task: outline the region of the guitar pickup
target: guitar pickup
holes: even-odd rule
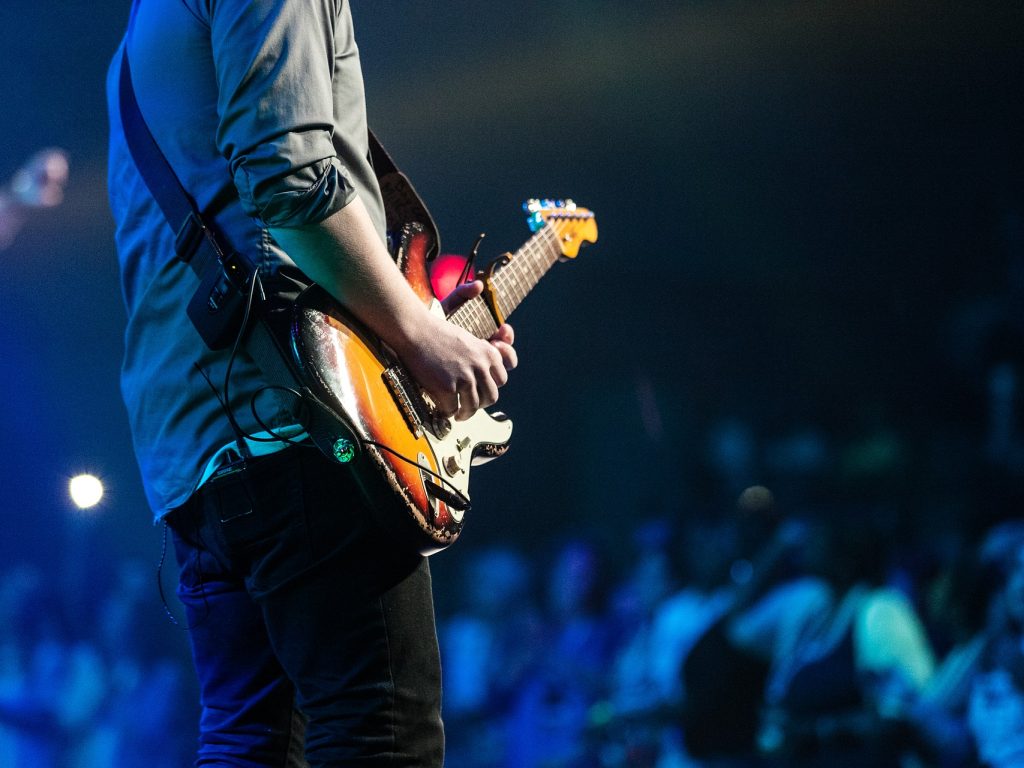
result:
[[[397,366],[390,366],[383,371],[382,378],[392,395],[402,414],[405,419],[410,430],[418,440],[423,434],[420,420],[405,383],[407,378]]]
[[[414,383],[400,365],[396,364],[385,369],[382,378],[392,393],[411,430],[418,439],[422,435],[424,427],[428,429],[439,439],[443,439],[451,430],[450,421],[437,413],[433,405],[427,402],[418,385]]]

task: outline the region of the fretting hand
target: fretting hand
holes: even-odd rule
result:
[[[456,325],[432,315],[430,326],[424,329],[417,344],[399,353],[410,372],[435,403],[441,412],[461,420],[469,419],[478,409],[492,405],[498,400],[498,389],[507,382],[509,371],[516,367],[518,361],[514,346],[514,332],[510,325],[504,324],[487,340],[481,340]],[[481,294],[484,286],[481,281],[474,281],[457,287],[442,303],[447,314]]]
[[[501,325],[489,339],[501,355],[506,371],[511,371],[517,366],[518,360],[516,352],[513,347],[514,339],[514,332],[511,326],[506,323]],[[481,295],[484,289],[484,283],[478,279],[457,286],[442,302],[442,306],[446,315],[449,315],[468,301]]]

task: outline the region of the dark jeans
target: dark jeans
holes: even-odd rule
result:
[[[303,742],[309,766],[441,766],[443,759],[443,733],[440,715],[440,669],[427,560],[396,548],[360,504],[348,472],[309,448],[294,448],[250,462],[246,470],[210,481],[169,517],[180,571],[178,594],[184,605],[201,693],[202,712],[197,766],[300,766]]]

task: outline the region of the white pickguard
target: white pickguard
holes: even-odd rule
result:
[[[441,476],[464,496],[469,499],[469,468],[488,462],[502,453],[510,440],[513,424],[502,412],[489,413],[481,408],[470,419],[463,421],[450,420],[451,429],[444,438],[439,438],[425,430],[426,437],[432,448]],[[440,303],[435,301],[430,306],[431,312],[445,316]],[[452,516],[460,521],[463,513],[452,509]],[[494,446],[495,450],[488,455],[486,446]],[[483,446],[485,450],[477,454],[478,446]]]

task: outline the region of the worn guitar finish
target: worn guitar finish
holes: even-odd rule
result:
[[[318,402],[316,410],[328,414],[310,433],[321,450],[338,461],[350,465],[384,523],[422,553],[430,554],[451,545],[459,537],[469,505],[469,469],[503,454],[508,448],[513,424],[502,413],[480,410],[464,422],[438,415],[428,396],[411,380],[392,352],[316,285],[298,297],[291,338],[297,368],[305,386]],[[485,278],[485,294],[462,305],[447,318],[479,338],[488,339],[557,260],[576,256],[582,243],[597,241],[597,227],[592,213],[570,202],[530,201],[526,206],[535,233],[517,253],[504,256]],[[423,226],[406,225],[396,259],[407,281],[432,312],[444,313],[431,291],[425,259],[433,242]]]

